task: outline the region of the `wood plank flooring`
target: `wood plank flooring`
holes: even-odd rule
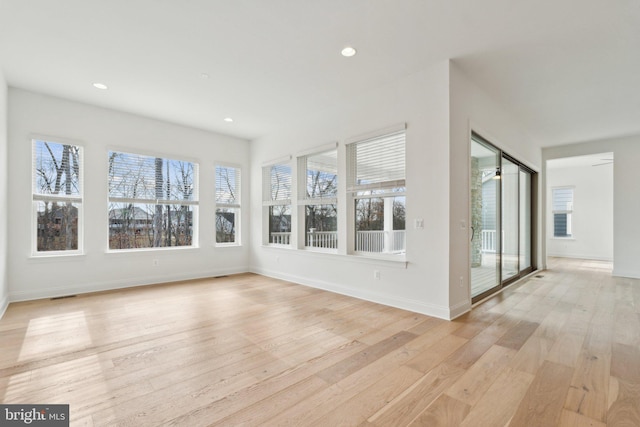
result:
[[[72,426],[486,426],[640,426],[640,280],[611,277],[611,265],[595,261],[552,259],[548,270],[512,286],[455,321],[450,322],[252,274],[248,274],[77,296],[73,298],[11,304],[0,323],[0,400],[4,403],[70,403]]]

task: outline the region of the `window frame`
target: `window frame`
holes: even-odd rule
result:
[[[380,257],[392,259],[404,259],[406,255],[406,200],[407,196],[406,185],[407,166],[406,157],[406,142],[407,138],[406,123],[398,125],[357,137],[346,142],[347,168],[347,198],[349,206],[348,212],[349,240],[349,253],[373,257]],[[390,250],[389,246],[395,247],[394,237],[389,238],[385,237],[384,251],[367,251],[359,250],[357,246],[358,237],[357,222],[357,205],[359,200],[382,198],[385,204],[387,199],[395,201],[396,196],[404,198],[405,218],[405,223],[403,243],[403,249],[399,251]],[[404,153],[402,173],[401,177],[397,176],[392,179],[363,184],[358,182],[358,145],[377,142],[383,143],[387,139],[392,138],[397,135],[401,135]],[[388,231],[400,231],[391,229],[390,230],[383,229],[386,237]],[[386,212],[394,212],[391,206]],[[390,223],[393,224],[393,217]]]
[[[298,208],[297,212],[300,219],[301,242],[300,247],[308,250],[324,252],[337,253],[339,245],[338,234],[339,213],[338,212],[339,174],[338,142],[321,147],[315,148],[297,156],[298,176],[298,197],[297,202]],[[331,153],[334,153],[335,161],[335,181],[333,185],[335,189],[332,195],[328,197],[322,194],[319,196],[312,196],[308,195],[308,174],[309,168],[308,161],[310,157],[322,155]],[[330,232],[334,233],[335,237],[326,239],[317,240],[320,245],[308,245],[306,221],[307,221],[307,208],[310,206],[328,206],[331,205],[335,211],[335,230]]]
[[[263,192],[262,196],[263,216],[263,244],[269,246],[289,248],[293,247],[295,240],[294,229],[295,231],[294,220],[295,216],[293,211],[292,198],[294,195],[294,190],[295,182],[293,178],[294,174],[294,167],[291,155],[284,158],[265,163],[262,167],[262,178]],[[290,229],[287,243],[271,243],[271,236],[270,228],[271,220],[271,210],[278,206],[288,206],[290,215],[289,224]],[[289,177],[288,182],[289,186],[288,193],[289,198],[273,198],[272,169],[280,166],[289,167]]]
[[[557,186],[551,188],[551,205],[552,227],[552,238],[557,239],[575,239],[572,223],[573,223],[573,218],[575,195],[575,186]],[[571,190],[571,209],[555,209],[554,202],[554,192],[557,190]],[[561,215],[566,215],[566,224],[565,229],[567,234],[559,236],[555,235],[556,225],[556,214]]]
[[[242,205],[241,201],[242,193],[242,169],[240,165],[221,162],[217,162],[214,166],[215,181],[214,188],[215,197],[214,218],[214,246],[219,247],[241,246],[241,223]],[[235,203],[218,202],[218,168],[235,169],[236,178],[235,192],[236,190],[236,196],[234,197]],[[234,242],[217,242],[217,217],[219,208],[228,209],[233,209],[235,217],[234,232]]]
[[[35,258],[84,255],[84,189],[85,185],[84,180],[84,146],[81,142],[65,138],[34,135],[31,138],[31,177],[32,181],[31,190],[31,219],[29,223],[31,230],[31,256]],[[78,191],[79,195],[58,195],[42,193],[36,191],[37,185],[36,168],[36,147],[38,142],[49,143],[64,146],[70,146],[78,148]],[[38,251],[38,220],[39,216],[37,204],[41,202],[49,202],[59,201],[70,203],[76,205],[77,213],[77,248],[73,249],[42,251]]]
[[[107,173],[107,224],[106,228],[107,240],[107,253],[120,253],[133,252],[186,250],[199,248],[199,223],[200,189],[199,180],[200,164],[196,159],[185,156],[176,156],[163,153],[140,150],[136,149],[132,150],[128,147],[107,147],[107,162],[109,162],[109,158],[112,153],[123,154],[133,156],[153,158],[161,158],[166,161],[189,163],[193,164],[193,181],[192,200],[145,198],[137,198],[110,196],[110,180],[109,173]],[[170,206],[174,205],[181,206],[189,206],[191,214],[191,228],[190,233],[191,241],[191,245],[169,246],[155,246],[128,248],[111,248],[110,245],[110,205],[113,203],[129,203],[133,205],[139,205]]]

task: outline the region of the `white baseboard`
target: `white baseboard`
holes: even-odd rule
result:
[[[451,307],[450,308],[450,315],[449,319],[453,320],[470,311],[471,311],[471,302],[469,301],[463,301]]]
[[[200,279],[233,274],[245,273],[249,271],[248,267],[240,267],[242,268],[222,269],[218,269],[195,273],[155,276],[140,278],[133,278],[122,280],[109,280],[102,282],[94,282],[88,285],[75,285],[64,287],[42,289],[23,291],[14,291],[9,293],[8,300],[10,302],[26,301],[47,298],[96,292],[159,284],[187,280]]]
[[[296,276],[262,268],[252,268],[251,272],[274,278],[285,280],[302,285],[320,289],[372,302],[418,313],[447,320],[452,320],[450,308],[431,304],[427,304],[413,300],[404,298],[400,298],[360,289],[356,289],[347,287],[333,283],[311,279],[307,277]]]
[[[623,270],[614,268],[612,274],[613,276],[620,277],[638,279],[640,279],[640,272],[638,271]]]
[[[6,295],[0,300],[0,319],[2,318],[8,307],[9,303],[9,297],[10,296]]]
[[[613,257],[604,257],[591,255],[579,254],[567,254],[551,253],[547,253],[547,257],[555,257],[564,258],[579,259],[592,260],[613,262]]]

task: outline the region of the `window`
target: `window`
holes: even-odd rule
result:
[[[147,248],[175,247],[196,246],[194,227],[196,220],[198,201],[197,177],[198,165],[192,162],[122,152],[110,151],[108,156],[109,240],[109,249],[113,250]]]
[[[304,208],[305,226],[305,247],[332,249],[337,249],[337,150],[333,149],[325,152],[305,156],[298,158],[300,175],[300,191],[299,204]]]
[[[556,188],[552,189],[552,205],[554,237],[572,237],[572,217],[574,188]]]
[[[268,211],[268,233],[267,242],[271,244],[289,245],[291,237],[291,185],[292,181],[291,174],[291,166],[285,162],[264,167],[263,170],[263,205]]]
[[[216,209],[215,218],[216,240],[216,244],[234,244],[239,243],[240,198],[240,169],[234,167],[220,166],[216,166]]]
[[[405,133],[404,129],[351,143],[347,146],[348,164],[348,190],[353,200],[354,212],[353,220],[355,235],[354,250],[358,252],[404,254],[405,250]]]
[[[82,211],[83,161],[81,147],[73,145],[41,140],[33,140],[32,174],[33,178],[32,196],[34,211],[34,254],[51,254],[56,252],[73,253],[81,252]]]

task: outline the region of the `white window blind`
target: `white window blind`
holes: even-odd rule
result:
[[[572,218],[573,206],[574,188],[554,188],[552,191],[552,201],[553,229],[554,237],[572,237]]]
[[[301,204],[318,203],[337,203],[337,197],[338,174],[337,163],[337,150],[334,150],[298,157],[298,168],[300,176],[299,184],[300,194],[299,198]]]
[[[80,146],[35,139],[32,142],[32,201],[35,213],[33,226],[35,230],[33,249],[33,254],[61,251],[67,252],[72,251],[81,252],[83,185],[83,152]]]
[[[159,204],[174,204],[178,201],[183,205],[198,205],[197,170],[197,164],[192,162],[121,152],[109,151],[109,200],[115,202],[151,202]]]
[[[240,207],[240,169],[234,167],[216,166],[216,203],[218,206],[235,207]]]
[[[193,246],[197,239],[196,226],[198,199],[198,164],[193,162],[124,152],[110,151],[108,155],[109,246],[111,250],[169,247]]]
[[[406,163],[405,146],[405,130],[388,134],[348,144],[348,167],[349,173],[348,190],[352,192],[374,189],[388,189],[405,187],[405,167]]]
[[[263,193],[263,199],[268,205],[289,204],[291,199],[291,187],[292,181],[291,170],[291,166],[287,164],[274,164],[263,168],[263,182],[265,186]]]
[[[236,245],[239,241],[240,217],[240,169],[235,167],[217,165],[215,169],[216,173],[216,210],[215,215],[216,245]]]
[[[55,199],[61,201],[82,202],[81,150],[79,146],[39,140],[33,140],[33,147],[32,167],[33,175],[33,200],[51,200]]]
[[[573,210],[573,188],[557,188],[552,190],[552,203],[554,212],[569,212]]]

